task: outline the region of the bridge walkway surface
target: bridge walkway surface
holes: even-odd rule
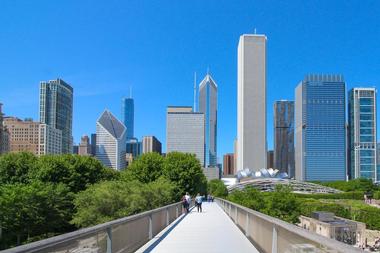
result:
[[[179,218],[136,252],[143,253],[150,252],[154,253],[181,252],[189,252],[193,253],[208,252],[237,252],[241,253],[248,252],[252,253],[259,252],[252,244],[243,233],[226,214],[217,203],[209,203],[205,202],[202,204],[203,212],[199,214],[194,207],[191,212],[185,216]]]

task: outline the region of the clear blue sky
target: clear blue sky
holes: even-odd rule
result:
[[[129,94],[129,86],[133,86],[133,96],[135,100],[135,135],[139,138],[144,135],[156,135],[165,144],[165,113],[167,105],[192,105],[193,93],[193,73],[203,76],[209,65],[211,74],[219,86],[218,135],[218,155],[233,151],[233,143],[236,133],[237,47],[239,36],[244,33],[252,33],[254,29],[267,35],[268,146],[273,147],[272,105],[275,99],[294,99],[294,88],[306,73],[344,73],[348,88],[355,86],[377,86],[380,82],[380,1],[331,1],[327,0],[313,1],[223,1],[217,0],[167,1],[163,0],[93,1],[58,1],[0,0],[0,101],[4,103],[4,112],[8,115],[38,119],[38,103],[39,81],[60,77],[74,86],[74,139],[77,143],[82,135],[94,132],[96,119],[106,107],[120,118],[121,98]]]

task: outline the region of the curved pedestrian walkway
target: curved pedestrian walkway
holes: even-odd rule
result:
[[[257,250],[233,222],[216,203],[202,203],[203,213],[198,213],[195,207],[188,215],[179,218],[179,220],[156,236],[153,240],[139,250],[138,252],[151,252],[156,253],[179,252],[188,253],[213,252],[236,252],[243,253],[248,252],[253,253],[258,252]]]

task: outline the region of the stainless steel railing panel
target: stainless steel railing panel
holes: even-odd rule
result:
[[[216,201],[224,211],[235,223],[260,252],[267,253],[320,253],[324,252],[333,253],[346,253],[363,252],[362,250],[329,238],[327,238],[283,221],[236,204],[226,200],[217,198]]]
[[[142,246],[160,232],[168,225],[180,216],[183,212],[181,202],[159,208],[123,218],[76,231],[58,236],[39,241],[2,251],[2,253],[24,253],[28,252],[59,253],[111,253],[116,252],[121,253],[133,252]]]

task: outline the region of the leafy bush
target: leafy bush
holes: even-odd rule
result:
[[[58,184],[44,183],[36,181],[29,184],[20,184],[20,183],[0,185],[0,214],[1,212],[0,226],[3,230],[3,236],[0,248],[5,248],[19,244],[31,237],[35,236],[46,237],[47,234],[58,234],[74,228],[70,225],[73,195],[64,184]]]
[[[355,191],[370,192],[377,190],[380,190],[379,187],[374,184],[373,184],[372,180],[363,178],[358,178],[360,179],[356,179],[347,181],[343,181],[323,182],[314,182],[325,186],[326,186],[334,188],[347,192]]]
[[[210,180],[207,185],[207,189],[208,193],[216,197],[225,197],[228,195],[228,191],[227,188],[221,180],[217,179],[212,179],[214,180]]]
[[[109,221],[159,207],[165,205],[172,203],[174,201],[173,197],[174,186],[169,182],[161,178],[160,180],[146,184],[136,181],[124,182],[126,181],[114,181],[102,182],[91,186],[84,191],[79,193],[74,201],[76,209],[77,210],[72,221],[72,223],[79,227],[85,227]]]
[[[304,194],[298,193],[294,194],[299,198],[319,199],[348,199],[363,200],[364,198],[364,192],[358,191],[352,191],[354,192],[349,192],[330,194]]]

